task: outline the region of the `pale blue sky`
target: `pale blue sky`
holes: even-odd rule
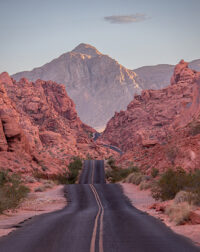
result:
[[[42,65],[66,52],[71,50],[81,43],[87,43],[93,45],[101,52],[109,55],[123,65],[131,69],[146,65],[150,65],[162,63],[176,64],[182,58],[189,61],[200,58],[200,0],[87,0],[0,0],[0,72],[7,71],[11,74],[19,71],[28,70]]]

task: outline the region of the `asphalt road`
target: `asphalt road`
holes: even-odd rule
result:
[[[104,166],[103,161],[97,161],[90,160],[85,161],[83,171],[80,177],[79,184],[65,186],[65,193],[70,204],[62,210],[35,217],[25,222],[22,227],[7,236],[0,239],[0,252],[133,252],[155,252],[159,251],[166,252],[187,252],[200,251],[200,249],[196,247],[187,239],[174,233],[162,223],[154,218],[134,208],[128,200],[123,194],[120,186],[116,184],[105,184]]]

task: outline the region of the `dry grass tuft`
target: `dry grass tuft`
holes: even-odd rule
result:
[[[189,216],[192,209],[193,210],[194,207],[187,202],[183,202],[178,204],[173,203],[173,204],[167,207],[166,208],[165,212],[169,217],[170,221],[175,223],[177,225],[185,224],[183,223],[188,220],[189,220]]]

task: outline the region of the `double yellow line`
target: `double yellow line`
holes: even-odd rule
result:
[[[90,247],[90,252],[95,252],[95,244],[97,236],[97,232],[98,222],[100,218],[100,223],[99,240],[99,252],[103,252],[103,225],[104,209],[102,203],[98,194],[95,187],[94,188],[93,184],[90,184],[91,189],[95,197],[98,207],[98,212],[96,216],[94,225],[92,237]],[[94,170],[94,165],[93,168]]]

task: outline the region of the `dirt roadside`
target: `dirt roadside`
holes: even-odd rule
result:
[[[25,220],[40,214],[51,212],[61,209],[67,205],[67,202],[63,192],[63,187],[64,186],[61,185],[53,187],[53,188],[43,192],[30,192],[26,200],[21,204],[19,208],[14,211],[8,211],[7,213],[0,215],[0,237],[6,235],[12,231],[16,229],[20,222],[22,222]]]
[[[182,225],[176,226],[174,223],[170,222],[168,216],[160,212],[157,212],[153,209],[149,209],[149,208],[152,204],[156,202],[151,196],[149,190],[141,191],[138,186],[134,185],[135,184],[120,183],[123,189],[124,193],[130,200],[134,207],[135,207],[159,219],[163,222],[175,232],[181,235],[185,236],[189,238],[196,244],[200,247],[200,225]]]

